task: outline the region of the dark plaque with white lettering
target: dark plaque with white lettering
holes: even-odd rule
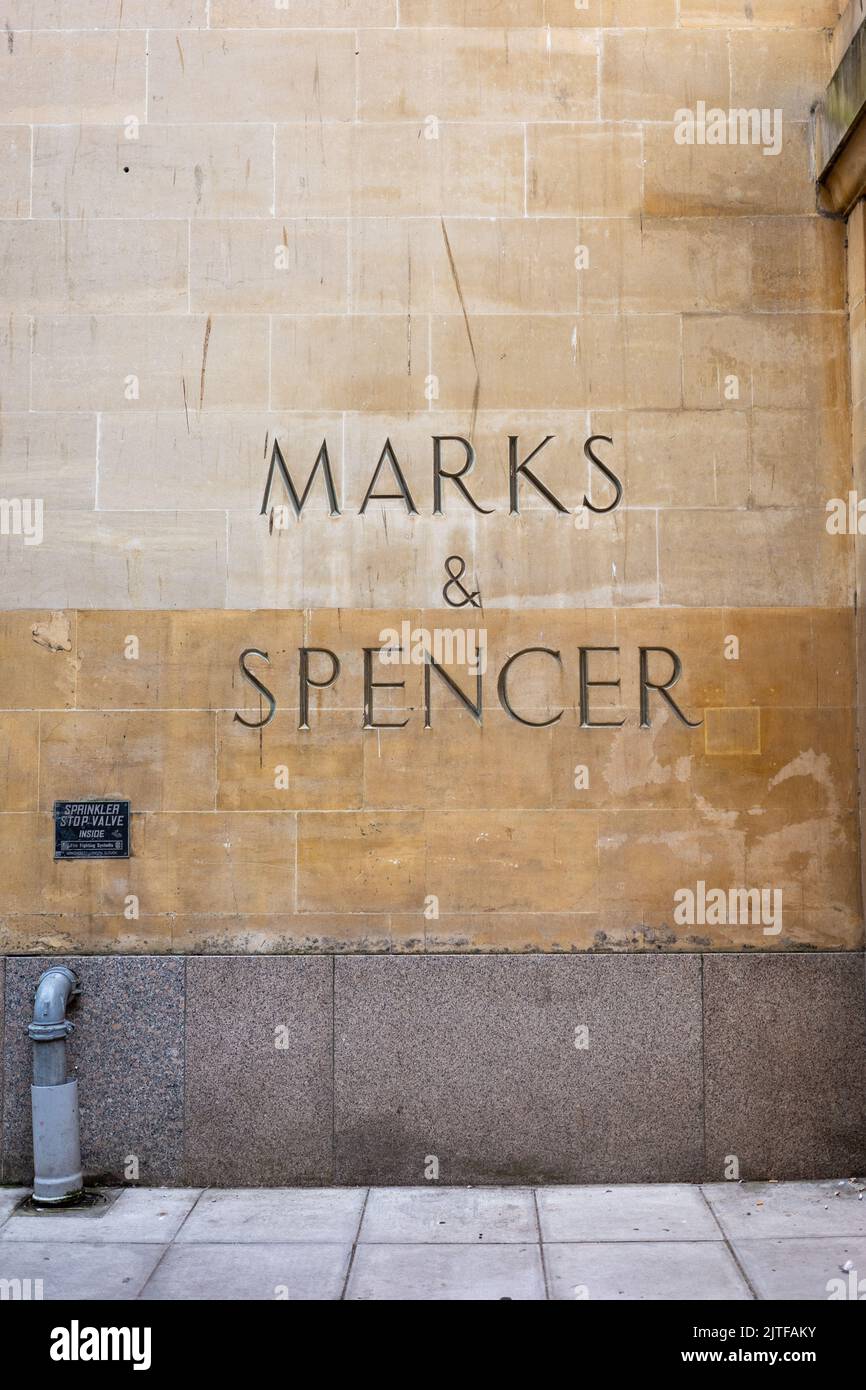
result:
[[[84,800],[80,801],[55,801],[54,806],[55,834],[55,859],[83,859],[128,858],[130,853],[130,805],[128,801],[106,800]]]

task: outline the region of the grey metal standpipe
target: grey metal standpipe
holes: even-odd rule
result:
[[[83,1188],[80,1152],[77,1082],[66,1076],[66,1038],[74,1027],[65,1016],[69,1000],[80,992],[78,980],[71,968],[62,965],[49,968],[40,976],[35,993],[33,1019],[28,1026],[28,1034],[33,1043],[32,1106],[34,1173],[33,1200],[36,1205],[53,1206],[69,1204],[80,1198]]]

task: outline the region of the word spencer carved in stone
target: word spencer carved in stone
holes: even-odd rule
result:
[[[651,701],[653,694],[671,710],[678,721],[689,729],[699,727],[703,721],[689,719],[670,693],[682,676],[683,667],[679,655],[667,647],[639,647],[638,668],[640,687],[640,728],[652,728]],[[522,663],[529,658],[540,658],[561,669],[563,661],[561,652],[545,646],[525,647],[507,658],[498,672],[496,691],[499,704],[512,719],[527,727],[545,728],[558,723],[565,713],[564,709],[544,718],[534,717],[521,703],[516,691]],[[341,674],[342,665],[338,654],[322,646],[298,648],[299,731],[310,732],[310,691],[334,688]],[[428,653],[423,664],[424,704],[424,727],[433,728],[433,680],[453,702],[466,709],[479,724],[483,723],[483,671],[478,670],[470,680],[471,694]],[[591,673],[593,657],[604,653],[619,657],[620,647],[579,647],[577,655],[579,726],[584,729],[616,729],[625,726],[626,719],[604,719],[602,711],[592,709],[592,691],[597,689],[620,690],[621,679],[601,679]],[[405,680],[380,680],[376,664],[389,647],[363,647],[363,729],[397,729],[405,727],[410,718],[384,719],[375,707],[378,691],[405,689]],[[250,646],[241,653],[239,661],[240,672],[267,705],[258,720],[249,720],[236,711],[233,719],[249,728],[259,729],[269,724],[277,712],[277,701],[271,689],[250,668],[247,661],[253,656],[269,664],[268,652]],[[651,673],[651,658],[668,660],[669,668],[663,680]]]
[[[459,435],[431,435],[432,453],[433,515],[445,515],[446,484],[452,484],[457,494],[479,514],[492,514],[497,508],[482,506],[464,480],[474,470],[477,460],[476,450],[470,441]],[[275,520],[272,494],[277,475],[296,515],[299,519],[316,480],[320,474],[331,516],[343,515],[333,472],[328,444],[325,437],[300,494],[278,442],[274,440],[260,513],[270,517],[271,530]],[[542,451],[555,441],[556,435],[548,435],[526,453],[521,448],[519,436],[509,435],[509,514],[520,515],[521,485],[530,486],[559,514],[569,514],[573,509],[565,504],[542,479],[537,471]],[[389,437],[384,445],[358,509],[363,516],[372,501],[402,501],[408,515],[419,515],[419,509],[394,448]],[[583,451],[586,461],[603,476],[609,497],[602,506],[597,504],[586,494],[578,505],[600,516],[615,511],[621,504],[624,490],[620,479],[598,455],[595,447],[601,443],[613,446],[613,438],[605,435],[592,435],[585,442]],[[458,456],[455,466],[446,467],[446,448]],[[281,513],[288,513],[288,507],[281,503]],[[379,487],[397,489],[379,491]]]

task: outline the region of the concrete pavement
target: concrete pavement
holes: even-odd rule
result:
[[[110,1192],[104,1206],[82,1213],[28,1213],[17,1210],[23,1189],[0,1189],[0,1297],[29,1296],[56,1299],[525,1300],[716,1300],[866,1298],[866,1205],[863,1182],[848,1180],[797,1183],[516,1188],[128,1189]]]

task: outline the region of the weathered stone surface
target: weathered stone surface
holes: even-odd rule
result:
[[[364,647],[441,640],[440,669],[474,702],[469,640],[449,610],[338,612],[24,613],[6,618],[0,781],[0,834],[8,869],[0,894],[6,948],[62,949],[160,949],[313,949],[504,950],[666,947],[681,949],[856,947],[859,941],[852,617],[846,609],[535,609],[523,595],[522,612],[490,607],[468,633],[484,660],[480,724],[440,673],[431,676],[428,711],[422,664],[372,662],[374,720],[398,727],[364,728]],[[133,804],[133,857],[129,861],[55,864],[50,809],[57,798],[126,795]],[[677,921],[677,893],[701,881],[715,889],[772,888],[783,894],[782,931],[766,933],[762,920]],[[649,728],[640,728],[639,647],[674,650],[683,663],[674,701],[696,728],[686,728],[656,692],[648,697]],[[332,651],[341,664],[333,685],[311,689],[307,731],[299,728],[299,648],[323,649],[311,658],[311,678],[327,679]],[[250,665],[273,695],[275,716],[262,730],[243,726],[268,716],[269,704],[240,673],[238,658],[250,646],[269,654]],[[581,728],[579,649],[587,648],[589,719],[617,726]],[[517,722],[503,706],[497,678],[510,655],[542,645],[513,666],[506,693]],[[665,679],[672,663],[661,649],[649,658],[650,679]],[[518,525],[540,543],[543,515],[531,510]],[[640,553],[630,528],[624,582]],[[564,541],[583,547],[587,536],[563,526]],[[124,912],[130,893],[138,897],[139,916]]]
[[[218,513],[158,512],[145,513],[118,511],[95,517],[92,512],[56,510],[47,514],[43,544],[28,546],[19,536],[0,537],[6,600],[27,609],[38,603],[56,610],[75,608],[86,597],[97,609],[148,608],[156,604],[179,608],[195,602],[207,607],[225,603],[225,520]]]
[[[396,0],[294,0],[290,9],[278,9],[274,6],[260,4],[258,0],[210,0],[210,25],[214,28],[252,28],[260,26],[264,28],[338,28],[389,27],[396,23]]]
[[[610,316],[577,318],[496,315],[475,318],[470,339],[463,318],[447,317],[432,321],[431,362],[439,381],[441,409],[470,409],[477,391],[481,408],[526,410],[573,407],[577,401],[587,407],[669,408],[681,404],[681,385],[679,369],[676,318],[633,315],[627,319]]]
[[[441,120],[506,120],[513,117],[538,121],[592,120],[597,112],[598,61],[596,36],[573,29],[554,30],[538,27],[519,30],[508,37],[490,29],[427,30],[407,28],[361,38],[359,114],[365,120],[423,119],[432,112]],[[521,84],[516,84],[511,71],[515,63],[521,70]]]
[[[640,133],[614,124],[595,127],[557,122],[549,125],[532,125],[527,132],[527,209],[530,213],[584,216],[622,216],[639,212],[641,207],[642,171]]]
[[[260,407],[268,405],[268,324],[259,317],[227,316],[212,320],[207,316],[85,316],[69,315],[36,318],[33,332],[34,408],[76,410],[157,409],[164,408],[194,411],[209,408]]]
[[[803,26],[798,30],[775,30],[759,33],[735,32],[731,34],[731,106],[748,108],[754,104],[755,93],[760,93],[761,105],[783,113],[783,120],[808,121],[816,92],[821,92],[831,77],[831,53],[830,36],[826,29],[815,28],[810,34]]]
[[[423,123],[404,121],[397,123],[337,123],[314,128],[304,124],[280,124],[275,128],[276,214],[285,216],[408,215],[522,215],[525,206],[524,133],[519,123],[441,122],[435,139],[425,138]]]
[[[273,343],[271,403],[282,410],[340,411],[349,409],[402,412],[423,406],[424,392],[422,344],[426,346],[427,320],[407,322],[394,316],[321,316],[313,317],[275,317],[273,324]],[[383,358],[393,363],[399,354],[402,372],[383,375],[380,364]]]
[[[86,714],[44,715],[40,721],[40,753],[38,765],[42,788],[40,810],[50,812],[55,800],[103,796],[107,790],[132,802],[137,812],[212,810],[215,796],[214,716],[204,713],[135,713],[103,712]]]
[[[4,493],[8,497],[38,497],[47,509],[89,512],[95,505],[97,428],[95,417],[29,413],[22,411],[3,414],[0,436],[0,467],[2,471]]]
[[[841,11],[846,9],[846,0],[751,0],[746,9],[741,0],[680,0],[680,17],[683,25],[708,26],[749,29],[756,26],[829,29],[835,25]]]
[[[356,220],[352,228],[352,302],[355,312],[461,314],[461,301],[468,313],[558,312],[578,304],[584,278],[574,264],[579,225],[573,217],[490,218],[449,217],[441,218],[370,217]],[[397,430],[417,429],[419,434],[431,417],[419,412],[408,418],[393,418]]]
[[[673,121],[676,109],[693,107],[698,99],[705,100],[707,107],[729,107],[730,75],[727,38],[724,34],[636,30],[605,35],[602,69],[601,115],[606,120]]]
[[[348,309],[348,290],[346,272],[348,233],[345,223],[294,221],[288,224],[260,219],[253,221],[235,219],[220,221],[199,221],[190,233],[190,302],[193,310],[208,313],[342,313]]]
[[[0,399],[5,410],[26,411],[30,409],[30,388],[29,371],[31,324],[29,317],[22,314],[8,314],[0,322]],[[4,550],[10,542],[3,537]]]
[[[39,217],[131,217],[148,220],[161,217],[267,217],[272,211],[273,181],[273,130],[266,124],[195,124],[177,126],[141,125],[136,142],[127,139],[122,129],[101,125],[36,127],[33,156],[33,215]]]
[[[833,3],[784,0],[444,0],[302,0],[285,9],[248,0],[130,0],[118,12],[79,0],[9,0],[0,130],[7,175],[0,207],[0,567],[0,839],[7,867],[0,893],[3,944],[19,951],[520,952],[858,949],[861,945],[853,597],[865,580],[855,538],[826,531],[827,502],[862,485],[866,450],[863,226],[816,216],[808,121],[832,62]],[[437,672],[426,710],[423,657],[372,668],[376,689],[365,701],[363,650],[405,630],[488,639],[481,722]],[[111,789],[133,801],[133,857],[128,862],[56,865],[52,857],[51,801]],[[676,116],[698,104],[781,110],[782,146],[681,144]],[[676,894],[701,882],[723,890],[767,886],[784,896],[784,923],[675,921]],[[650,727],[641,728],[640,648],[656,646],[682,660],[675,711],[650,691]],[[326,438],[341,516],[316,477],[298,520],[284,479],[264,496],[275,441],[301,494]],[[299,648],[335,652],[340,675],[311,693],[311,730],[299,730]],[[472,439],[471,502],[452,479],[436,509],[431,437],[444,435],[451,467]],[[509,438],[523,457],[550,434],[536,467],[564,511],[524,479],[510,514]],[[364,497],[388,439],[414,499]],[[594,433],[624,492],[614,512],[574,514],[614,495],[582,451]],[[460,556],[483,608],[448,608],[445,561]],[[15,530],[16,504],[44,503],[41,544]],[[470,698],[467,664],[446,655],[440,665]],[[512,716],[497,685],[506,661],[530,647],[508,677]],[[590,652],[581,709],[579,651]],[[603,714],[622,728],[587,728]]]
[[[777,157],[764,157],[761,151],[750,145],[734,144],[705,146],[675,143],[673,123],[645,126],[645,157],[643,209],[648,216],[672,217],[762,215],[814,215],[815,197],[810,165],[811,146],[809,124],[786,122],[781,150]]]
[[[0,663],[0,707],[6,709],[33,710],[64,709],[74,706],[76,673],[75,631],[77,616],[74,612],[31,610],[0,614],[0,641],[4,655]]]
[[[115,7],[111,0],[8,0],[6,13],[12,29],[102,30],[162,28],[180,29],[205,26],[207,0],[125,0],[123,7]]]
[[[0,309],[44,314],[70,312],[123,313],[168,313],[187,309],[188,258],[186,229],[176,221],[73,221],[63,224],[56,219],[0,221],[0,256],[8,268],[0,287]]]
[[[30,209],[31,166],[31,131],[26,127],[11,125],[0,128],[0,147],[5,175],[3,192],[0,201],[0,217],[27,217]]]
[[[281,34],[239,28],[232,31],[194,31],[178,39],[171,30],[152,30],[149,39],[148,120],[160,123],[193,123],[207,116],[227,121],[351,120],[354,110],[354,41],[352,33],[342,31]]]
[[[0,812],[34,811],[37,807],[38,793],[39,732],[40,715],[21,712],[0,713]]]
[[[81,122],[120,125],[129,115],[145,118],[146,72],[146,48],[144,32],[108,32],[78,32],[75,43],[69,43],[67,35],[43,27],[41,14],[35,24],[32,19],[4,43],[0,56],[0,120],[12,123],[63,124]]]
[[[662,603],[696,603],[711,607],[734,607],[738,601],[750,606],[785,606],[845,607],[850,597],[850,545],[847,538],[827,535],[824,511],[767,509],[760,511],[669,512],[659,514]],[[767,555],[788,550],[791,561],[782,572],[767,567]],[[724,561],[732,546],[743,550],[737,572],[727,572]]]
[[[174,913],[266,912],[275,910],[273,894],[279,892],[278,908],[293,891],[295,819],[290,813],[262,813],[254,817],[244,813],[186,812],[137,813],[134,808],[131,835],[132,854],[128,860],[54,861],[54,822],[51,813],[0,814],[0,844],[11,865],[0,893],[0,912],[5,916],[44,914],[53,919],[92,912],[109,917],[120,941],[135,942],[139,924],[128,898],[134,896],[141,918],[164,917],[163,931],[170,932]]]

